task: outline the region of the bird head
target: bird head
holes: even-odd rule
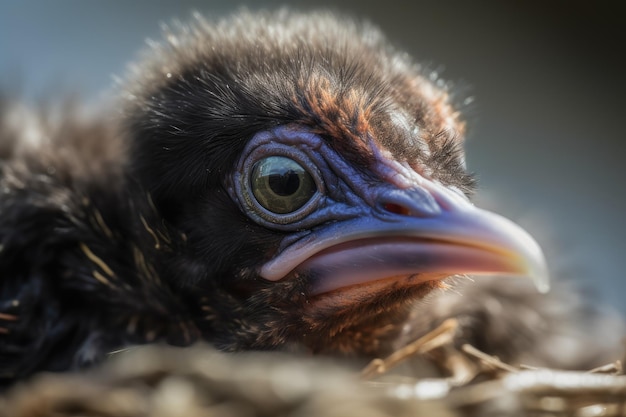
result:
[[[317,352],[335,351],[373,353],[398,326],[412,303],[446,284],[445,278],[461,274],[530,276],[543,289],[546,285],[546,267],[539,247],[525,231],[502,217],[474,206],[469,198],[475,181],[466,171],[462,143],[465,129],[445,84],[424,74],[406,55],[391,48],[377,29],[322,13],[304,15],[285,11],[265,14],[243,13],[215,24],[196,16],[194,23],[166,30],[164,42],[154,44],[146,57],[135,66],[125,89],[127,129],[130,141],[132,172],[149,192],[165,221],[186,237],[168,273],[168,282],[189,300],[190,309],[196,308],[203,336],[224,349],[271,348],[297,343]]]

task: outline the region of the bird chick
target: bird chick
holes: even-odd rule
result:
[[[242,13],[218,22],[208,22],[198,15],[190,24],[167,30],[164,42],[153,45],[132,67],[120,90],[120,111],[85,124],[70,114],[55,120],[35,119],[41,140],[25,141],[25,126],[3,114],[0,174],[0,372],[7,384],[41,370],[70,370],[101,360],[107,353],[133,344],[162,343],[185,346],[202,339],[225,351],[295,349],[316,353],[373,357],[387,353],[409,334],[420,334],[448,312],[421,322],[414,317],[437,303],[438,290],[451,285],[447,278],[460,274],[529,276],[542,291],[547,288],[545,260],[536,242],[518,226],[469,202],[475,179],[466,171],[462,145],[465,127],[444,83],[431,81],[408,56],[392,48],[376,28],[323,13],[301,14],[282,11],[275,13]]]

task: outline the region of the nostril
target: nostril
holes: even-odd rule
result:
[[[384,203],[383,206],[384,210],[396,214],[403,215],[407,216],[411,214],[410,210],[407,208],[399,204],[393,203]]]
[[[422,189],[417,188],[404,190],[396,189],[388,189],[380,191],[376,197],[378,209],[394,215],[416,217],[429,217],[436,216],[442,212],[440,207],[430,193]]]

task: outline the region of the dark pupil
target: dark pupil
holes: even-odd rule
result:
[[[295,193],[299,189],[300,185],[300,179],[298,174],[294,170],[290,170],[280,174],[271,174],[268,179],[269,186],[273,192],[280,196],[289,196]]]

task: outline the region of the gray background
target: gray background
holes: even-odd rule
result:
[[[626,13],[620,2],[552,1],[487,1],[417,1],[408,5],[391,1],[375,2],[363,1],[315,2],[372,21],[383,28],[393,42],[420,60],[443,70],[443,75],[476,98],[469,115],[471,131],[467,147],[469,168],[477,173],[482,185],[477,202],[517,221],[532,232],[545,248],[553,275],[561,279],[578,281],[602,303],[615,306],[626,314],[626,238],[626,180],[624,120],[626,116],[626,69],[622,59],[626,50],[623,40]],[[296,8],[307,8],[307,2],[163,1],[0,1],[0,84],[17,90],[29,100],[59,95],[65,92],[79,93],[90,102],[96,102],[111,85],[111,75],[124,73],[125,64],[142,48],[147,37],[158,38],[160,22],[187,18],[192,8],[217,17],[247,4],[252,9],[289,4]]]

